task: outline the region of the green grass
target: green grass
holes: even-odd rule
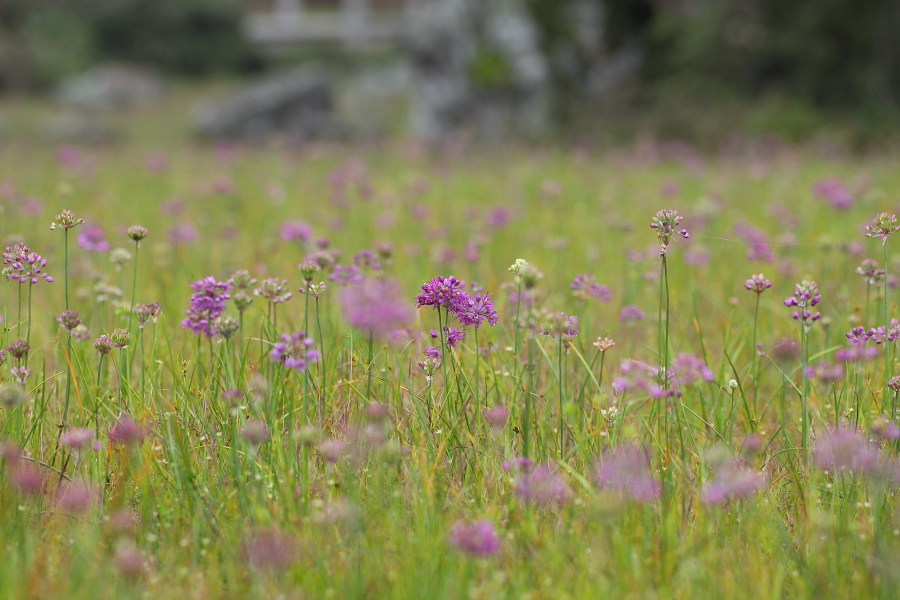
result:
[[[177,95],[170,106],[134,121],[131,144],[79,151],[76,168],[61,167],[51,148],[15,135],[0,151],[4,182],[2,236],[7,243],[21,240],[46,257],[55,282],[34,285],[27,401],[17,409],[0,409],[0,436],[24,448],[46,478],[43,494],[28,498],[13,487],[8,463],[0,480],[0,597],[573,598],[790,598],[893,597],[899,556],[896,489],[874,479],[804,467],[800,451],[800,398],[769,358],[760,358],[760,380],[752,378],[755,296],[742,288],[745,278],[762,270],[774,283],[761,297],[757,336],[767,354],[781,336],[799,341],[798,326],[782,303],[802,278],[819,282],[824,316],[810,331],[810,354],[830,357],[854,322],[877,325],[879,294],[874,288],[867,309],[865,283],[852,271],[866,255],[881,260],[881,244],[863,236],[859,226],[895,205],[896,155],[834,161],[805,148],[749,157],[666,160],[645,145],[603,154],[509,147],[433,154],[406,144],[239,149],[229,162],[166,127],[188,101]],[[307,318],[297,267],[305,251],[278,238],[285,219],[304,219],[342,251],[341,263],[382,241],[396,249],[386,270],[411,306],[422,282],[442,274],[477,281],[496,297],[500,323],[478,329],[478,346],[491,348],[477,362],[473,329],[428,385],[417,364],[439,322],[435,310],[420,308],[412,327],[422,338],[407,344],[375,342],[371,398],[387,405],[391,417],[381,425],[366,418],[368,336],[343,322],[339,287],[330,284],[319,300],[320,328],[311,302],[308,331],[325,357],[302,375],[277,366],[264,355],[279,332],[302,330]],[[136,302],[162,302],[163,316],[140,335],[133,321],[128,351],[114,350],[100,363],[91,341],[72,340],[71,370],[67,368],[65,332],[52,321],[63,309],[63,234],[48,225],[63,207],[104,228],[112,245],[135,250],[123,230],[136,222],[150,229],[138,256]],[[666,405],[637,390],[617,398],[610,387],[624,358],[658,364],[659,259],[650,217],[666,206],[680,210],[692,239],[673,241],[669,251],[669,360],[685,351],[704,358],[715,378],[687,386]],[[194,280],[211,275],[222,281],[237,269],[288,280],[295,297],[278,307],[276,327],[260,297],[245,314],[243,337],[209,343],[180,328]],[[77,227],[69,233],[70,302],[96,337],[129,324],[132,262],[117,271],[106,253],[87,253],[76,245]],[[881,356],[832,388],[812,380],[809,397],[814,444],[839,418],[867,429],[892,403]],[[595,462],[609,445],[637,443],[649,448],[654,475],[666,482],[662,500],[633,502],[595,485]],[[560,355],[558,341],[515,326],[516,303],[506,300],[515,285],[507,267],[521,257],[545,273],[537,287],[540,307],[580,317],[581,332]],[[704,486],[714,477],[717,445],[739,456],[744,439],[753,430],[763,438],[763,450],[746,464],[765,473],[767,485],[744,500],[715,505],[703,503]],[[563,505],[530,505],[514,494],[514,475],[500,465],[522,451],[525,399],[534,408],[529,426],[532,459],[554,466],[571,491]],[[447,544],[455,520],[490,519],[503,540],[497,556],[470,558]],[[92,427],[98,413],[101,448],[71,455],[58,444],[68,371],[72,377],[68,425]],[[762,228],[777,245],[778,263],[751,263],[732,229],[741,220]],[[844,179],[857,193],[856,207],[840,214],[810,192],[813,182],[830,175]],[[64,511],[57,502],[57,486],[67,478],[91,484],[97,496],[86,512]],[[152,432],[132,449],[106,440],[119,412],[129,412]],[[290,561],[267,568],[253,567],[253,542],[267,535],[291,547]],[[568,285],[577,273],[590,273],[612,289],[611,303],[575,300]],[[18,321],[17,282],[6,287],[6,345],[23,336],[27,324]],[[267,421],[271,437],[256,450],[235,434],[249,418]],[[323,459],[318,441],[334,437],[351,442],[351,451],[334,465]],[[510,418],[502,432],[490,431],[480,411],[495,404],[509,407]],[[165,232],[180,221],[198,229],[194,243],[171,244]],[[494,204],[508,208],[513,220],[501,230],[485,226],[485,215]],[[95,299],[98,280],[123,290],[120,306]],[[164,150],[169,167],[157,175],[143,166],[150,150]],[[353,175],[339,202],[328,180],[337,168]],[[132,548],[146,560],[138,575],[128,576],[122,556]],[[617,317],[625,304],[638,304],[648,317],[624,324]],[[703,247],[712,255],[705,266],[686,264],[685,252]],[[186,200],[183,215],[163,214],[159,205],[175,197]],[[600,380],[599,335],[614,339]],[[561,395],[566,433],[560,458],[557,406]],[[113,526],[120,510],[133,515],[135,526],[121,530]],[[220,393],[233,386],[245,392],[234,407]],[[784,367],[795,386],[802,386],[797,361]],[[37,214],[22,213],[26,198],[43,200]],[[891,274],[897,274],[896,240],[888,241]],[[477,261],[463,259],[467,242],[479,244]],[[212,184],[228,179],[234,191],[218,194]],[[858,257],[841,248],[857,241],[866,249]],[[797,221],[771,216],[776,202]],[[609,421],[599,412],[612,404],[621,412]],[[894,461],[895,447],[882,444],[878,452]],[[412,215],[420,204],[430,211],[423,220]],[[678,187],[670,198],[661,191],[670,182]]]

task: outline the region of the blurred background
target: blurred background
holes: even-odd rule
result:
[[[705,145],[729,144],[745,137],[769,137],[787,142],[825,139],[854,148],[893,142],[900,130],[900,0],[819,0],[810,3],[769,0],[1,0],[0,5],[0,139],[20,137],[103,143],[140,135],[144,121],[147,135],[252,141],[353,140],[407,135],[439,143],[461,132],[487,141],[557,138],[581,143],[612,144],[647,135]]]

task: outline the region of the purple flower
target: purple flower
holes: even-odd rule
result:
[[[878,262],[870,257],[862,261],[859,266],[855,269],[855,273],[862,276],[869,285],[874,285],[883,281],[885,274],[885,270],[878,268]]]
[[[156,302],[155,303],[145,304],[139,303],[135,304],[132,311],[136,318],[139,328],[143,329],[150,320],[155,324],[161,312],[161,307],[160,303]]]
[[[270,438],[270,434],[266,425],[264,422],[257,420],[248,420],[241,429],[240,436],[252,446],[257,447]]]
[[[679,217],[676,210],[668,209],[663,209],[658,211],[651,221],[650,227],[656,229],[658,241],[660,247],[659,256],[664,257],[673,236],[678,235],[686,239],[690,237],[686,229],[676,229],[683,219],[680,215]]]
[[[599,486],[610,490],[640,502],[650,502],[656,500],[659,496],[661,488],[658,481],[652,476],[650,464],[650,457],[647,450],[638,446],[624,445],[605,451],[596,469],[596,479]]]
[[[585,300],[592,298],[604,302],[609,302],[611,299],[611,293],[609,287],[595,282],[595,276],[588,274],[577,274],[569,286],[573,291],[573,296],[580,300]]]
[[[309,363],[317,362],[318,356],[318,351],[312,347],[314,343],[313,339],[306,336],[304,331],[289,333],[283,333],[279,336],[282,341],[275,344],[269,355],[272,360],[282,363],[285,367],[294,369],[299,372],[304,371]]]
[[[825,434],[818,440],[812,454],[813,463],[816,467],[837,472],[845,471],[860,474],[873,474],[879,469],[879,456],[874,447],[857,430],[846,427],[839,427]]]
[[[768,242],[765,232],[758,228],[746,223],[739,223],[733,227],[734,233],[750,246],[746,255],[748,260],[753,261],[761,261],[769,263],[774,261],[776,256]]]
[[[172,226],[168,231],[168,239],[171,244],[176,245],[193,243],[196,240],[197,232],[195,228],[192,224],[185,222],[181,222]]]
[[[378,339],[385,339],[393,332],[410,324],[414,318],[412,307],[406,302],[400,299],[397,292],[398,286],[395,281],[388,279],[367,278],[360,283],[347,286],[341,293],[341,303],[346,320],[352,326],[369,332]]]
[[[872,225],[865,225],[866,237],[872,237],[881,238],[884,245],[889,235],[900,230],[900,225],[895,214],[886,213],[879,213],[873,220]]]
[[[814,365],[807,365],[805,373],[807,377],[818,379],[824,383],[828,383],[838,381],[844,377],[844,368],[839,364],[833,364],[826,360],[821,360]]]
[[[55,319],[62,327],[68,331],[75,329],[82,321],[82,320],[77,311],[71,310],[67,310],[58,315]]]
[[[440,349],[436,347],[427,347],[424,352],[426,357],[435,360],[442,360],[442,353]]]
[[[618,320],[624,322],[642,320],[646,317],[644,313],[637,305],[627,305],[622,307]]]
[[[882,415],[877,418],[871,425],[871,431],[876,438],[889,441],[895,441],[900,438],[900,428],[893,421]]]
[[[352,265],[348,266],[340,265],[335,265],[329,279],[332,282],[336,285],[349,285],[358,284],[363,281],[363,277],[358,267]]]
[[[106,239],[102,228],[94,224],[88,224],[79,231],[77,238],[77,242],[78,246],[87,251],[96,252],[104,252],[110,250],[110,244]]]
[[[457,309],[456,314],[460,322],[464,325],[472,325],[477,328],[486,319],[491,326],[496,324],[499,318],[497,313],[494,309],[494,301],[489,294],[477,294],[473,297],[466,295],[465,298],[461,298],[457,305]]]
[[[561,312],[557,313],[551,313],[547,315],[542,326],[541,335],[549,335],[555,338],[565,340],[570,340],[579,333],[578,327],[579,321],[577,316],[568,316]]]
[[[7,247],[3,257],[3,263],[8,266],[1,271],[7,279],[15,280],[22,284],[27,283],[36,284],[40,278],[52,283],[55,279],[42,271],[47,261],[37,253],[33,252],[24,244],[17,244],[12,247]]]
[[[681,352],[673,361],[671,367],[672,374],[675,385],[687,385],[701,379],[707,382],[713,381],[714,376],[710,368],[706,365],[704,361],[691,353],[687,353]]]
[[[451,327],[444,327],[442,331],[445,337],[445,344],[451,348],[455,348],[461,340],[465,338],[465,332],[459,329]],[[436,330],[430,330],[430,334],[433,339],[438,339],[440,335]],[[428,350],[426,348],[426,355],[428,354]]]
[[[751,276],[751,278],[746,280],[744,286],[748,290],[760,294],[771,287],[771,281],[765,278],[764,274],[755,274]]]
[[[137,422],[130,416],[126,414],[120,417],[118,421],[114,424],[109,433],[109,437],[110,441],[126,445],[132,445],[140,443],[146,434],[146,430],[143,425]]]
[[[493,229],[500,229],[508,225],[511,219],[511,214],[508,208],[501,205],[495,205],[489,209],[486,215],[486,222],[488,226]]]
[[[287,301],[292,297],[292,293],[288,291],[287,280],[275,278],[265,278],[253,292],[255,296],[261,297],[274,304],[282,303]]]
[[[766,479],[764,475],[758,471],[745,467],[735,460],[731,460],[717,470],[715,478],[704,487],[703,502],[709,504],[718,504],[733,500],[741,500],[750,496],[759,490],[765,483]]]
[[[94,430],[85,428],[69,428],[60,437],[60,445],[74,449],[80,449],[91,440],[94,438],[95,434]]]
[[[464,290],[464,283],[453,276],[439,276],[421,285],[422,293],[416,296],[417,309],[423,306],[432,306],[437,309],[444,307],[454,313],[458,312],[461,303],[468,301],[468,295]]]
[[[191,329],[194,333],[201,334],[211,337],[215,335],[215,330],[212,322],[225,311],[225,302],[230,298],[229,291],[232,285],[226,281],[217,281],[211,276],[192,283],[191,288],[196,292],[190,296],[191,304],[186,312],[187,316],[181,323],[182,328]]]
[[[844,184],[839,180],[835,178],[825,178],[816,182],[812,188],[814,195],[826,199],[834,209],[841,210],[845,210],[851,208],[854,203],[854,196]]]
[[[498,553],[501,546],[501,541],[492,523],[486,519],[474,522],[468,522],[458,521],[453,524],[449,534],[449,542],[451,546],[464,553],[472,556],[485,557]]]
[[[76,214],[72,210],[65,209],[56,215],[56,222],[51,223],[50,230],[61,229],[70,229],[84,223],[84,219],[77,218]]]
[[[509,415],[509,411],[505,406],[500,405],[487,409],[483,409],[482,414],[485,419],[493,429],[500,430],[504,427]]]
[[[312,238],[313,232],[311,225],[305,221],[297,220],[290,220],[284,222],[281,227],[280,234],[281,239],[286,242],[298,242],[305,244]]]
[[[787,307],[797,307],[798,309],[791,314],[792,318],[801,322],[804,327],[808,330],[814,322],[822,316],[820,312],[811,312],[809,308],[814,307],[818,304],[820,297],[817,285],[815,281],[807,281],[805,280],[795,285],[794,291],[794,295],[785,299],[784,304]]]
[[[379,270],[383,267],[380,256],[371,250],[363,250],[354,255],[353,260],[356,267],[360,269],[366,269]]]
[[[564,479],[553,469],[547,465],[539,465],[531,469],[520,473],[515,482],[515,493],[525,501],[543,505],[552,504],[563,505],[570,495],[569,489]]]

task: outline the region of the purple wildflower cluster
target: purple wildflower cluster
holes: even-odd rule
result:
[[[664,257],[673,236],[678,235],[686,239],[690,237],[688,231],[683,228],[679,230],[677,229],[684,218],[678,215],[676,210],[670,209],[662,209],[657,212],[655,216],[651,219],[650,227],[656,229],[659,246],[659,256]]]
[[[397,282],[393,280],[370,277],[358,283],[344,287],[341,296],[341,303],[346,320],[352,326],[368,332],[380,339],[386,338],[396,331],[407,327],[412,321],[414,316],[411,307],[399,298]]]
[[[815,281],[804,281],[796,284],[794,288],[794,295],[785,299],[784,304],[787,307],[796,307],[799,309],[792,312],[792,318],[801,322],[804,327],[808,329],[816,321],[822,316],[818,311],[814,313],[808,309],[816,306],[820,299],[818,287]]]
[[[622,445],[606,451],[596,466],[595,473],[596,481],[601,488],[614,492],[635,501],[644,502],[650,502],[656,500],[659,496],[661,489],[659,482],[654,478],[651,470],[650,455],[647,449],[631,445]]]
[[[208,338],[216,335],[213,321],[225,311],[225,303],[230,297],[229,292],[232,286],[228,281],[217,281],[214,277],[210,276],[192,283],[191,288],[195,291],[190,298],[191,304],[186,312],[187,316],[181,323],[182,328],[188,329],[197,334],[205,334]]]
[[[883,212],[878,214],[873,220],[872,225],[865,225],[866,237],[882,238],[882,244],[886,244],[888,236],[900,230],[900,224],[895,214]]]
[[[110,245],[105,236],[103,229],[99,226],[95,224],[89,224],[81,229],[77,237],[77,242],[78,246],[87,251],[92,252],[105,252],[110,249]]]
[[[874,285],[883,281],[886,270],[879,268],[878,262],[870,258],[862,260],[859,266],[855,269],[855,273],[863,277],[867,284]]]
[[[1,271],[7,279],[17,281],[21,284],[27,283],[34,284],[43,279],[48,282],[53,282],[54,278],[48,274],[41,272],[47,261],[42,256],[32,251],[24,244],[17,244],[11,247],[7,247],[3,257],[3,264],[8,265]]]
[[[703,501],[708,504],[718,504],[747,498],[765,486],[766,478],[764,474],[754,469],[748,467],[736,460],[729,460],[717,467],[715,476],[703,489]]]
[[[825,178],[816,182],[813,186],[813,194],[818,197],[826,199],[833,208],[839,210],[846,210],[852,207],[855,202],[855,199],[851,191],[847,188],[843,182],[835,178]]]
[[[777,258],[772,248],[769,244],[767,235],[761,229],[746,223],[739,223],[734,226],[733,231],[743,242],[749,246],[746,257],[751,261],[759,261],[770,263]]]
[[[771,281],[766,278],[763,274],[755,274],[751,276],[751,278],[746,280],[744,286],[747,290],[760,294],[771,287]]]
[[[269,353],[271,359],[299,372],[305,371],[309,363],[313,363],[318,360],[319,352],[313,347],[314,343],[312,338],[306,336],[304,331],[280,334],[281,341],[276,343]]]
[[[585,300],[592,298],[604,302],[609,302],[611,299],[611,292],[609,287],[596,282],[595,276],[590,274],[577,274],[569,287],[572,291],[574,297],[580,300]]]
[[[485,557],[493,555],[499,552],[501,547],[501,541],[492,523],[486,519],[473,522],[456,521],[452,526],[448,538],[450,545],[465,554],[477,557]]]

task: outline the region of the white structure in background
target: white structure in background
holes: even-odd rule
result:
[[[276,48],[282,46],[306,43],[343,43],[347,45],[392,44],[400,42],[404,29],[405,0],[394,0],[389,2],[368,0],[335,0],[327,3],[319,2],[315,4],[306,0],[269,0],[260,7],[254,6],[244,19],[243,28],[245,35],[250,42],[262,47]]]

